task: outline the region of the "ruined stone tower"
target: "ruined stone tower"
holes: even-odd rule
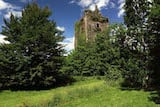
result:
[[[103,16],[102,15],[98,9],[96,5],[95,10],[96,11],[86,10],[85,9],[83,16],[80,20],[81,21],[77,21],[75,25],[75,48],[77,48],[77,46],[83,46],[87,43],[91,43],[95,41],[95,38],[97,34],[107,29],[108,27],[108,18],[107,18]]]

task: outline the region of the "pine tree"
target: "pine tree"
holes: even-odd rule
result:
[[[7,40],[11,43],[4,46],[2,45],[0,49],[2,50],[0,56],[1,63],[0,64],[5,66],[0,66],[0,72],[3,72],[0,77],[2,77],[3,75],[2,81],[8,78],[10,78],[10,80],[8,80],[10,84],[3,87],[13,87],[34,88],[40,88],[52,86],[55,86],[58,81],[60,74],[59,70],[62,64],[63,60],[63,56],[64,49],[63,51],[62,47],[63,46],[58,43],[63,40],[62,32],[56,29],[56,23],[53,21],[49,20],[50,14],[51,16],[51,11],[46,7],[42,9],[35,3],[26,6],[24,10],[22,12],[22,17],[18,18],[12,15],[11,14],[10,20],[8,20],[4,19],[5,25],[6,26],[3,26],[2,34],[6,36],[6,40]],[[3,74],[7,75],[9,76],[4,77]],[[9,67],[10,69],[7,68]],[[4,84],[6,83],[1,83]]]

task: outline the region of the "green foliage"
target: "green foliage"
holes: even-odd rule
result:
[[[160,49],[159,51],[160,43],[160,31],[158,26],[160,26],[160,20],[159,22],[160,16],[160,2],[157,0],[153,0],[153,5],[151,9],[151,12],[148,18],[148,33],[147,31],[148,37],[147,42],[149,49],[149,58],[150,56],[149,65],[149,69],[153,71],[152,76],[151,74],[152,81],[152,85],[157,86],[159,86],[160,82],[159,83],[160,79],[160,65],[159,67],[160,61]]]
[[[42,88],[59,85],[58,84],[60,79],[62,75],[59,71],[61,67],[64,58],[63,57],[64,50],[61,48],[64,47],[58,43],[63,40],[62,32],[56,29],[56,23],[48,19],[51,14],[50,10],[46,7],[42,9],[36,4],[34,3],[32,4],[28,4],[22,12],[22,17],[18,18],[12,15],[11,14],[10,20],[8,20],[4,19],[5,25],[2,30],[2,34],[8,37],[5,39],[7,40],[11,43],[9,44],[1,45],[0,48],[0,77],[1,81],[0,82],[2,86],[1,88],[7,88],[18,89],[22,88],[26,89],[33,88]]]
[[[146,39],[147,39],[146,37],[147,23],[146,23],[148,19],[148,15],[150,12],[150,5],[151,3],[147,0],[137,0],[139,1],[135,0],[136,1],[130,0],[126,0],[125,3],[125,7],[124,5],[125,11],[124,22],[127,27],[127,35],[131,40],[132,38],[132,40],[130,47],[131,50],[136,52],[136,54],[142,53],[147,54],[147,49],[148,49],[146,45]],[[142,55],[145,57],[147,56]]]
[[[150,81],[149,77],[151,73],[147,68],[148,61],[147,58],[147,51],[143,51],[139,48],[141,47],[136,48],[134,48],[138,46],[133,45],[134,43],[132,36],[128,36],[128,32],[132,32],[125,28],[124,25],[120,24],[121,25],[113,25],[106,31],[98,34],[96,38],[94,43],[90,44],[86,44],[86,46],[80,47],[77,48],[72,54],[67,57],[68,62],[67,63],[64,67],[69,68],[64,70],[64,72],[70,72],[71,75],[83,75],[87,76],[98,75],[104,75],[106,76],[106,80],[117,80],[123,78],[124,78],[125,81],[124,81],[123,85],[131,87],[134,87],[147,88]]]
[[[80,46],[82,47],[79,47],[68,56],[67,55],[66,62],[66,63],[64,67],[62,67],[62,71],[72,75],[84,75],[89,76],[98,74],[97,68],[98,69],[99,69],[97,65],[96,65],[98,61],[96,61],[98,60],[94,58],[97,58],[93,55],[96,55],[92,48],[87,48]]]
[[[159,73],[160,75],[159,68],[160,60],[159,54],[160,56],[159,50],[160,44],[159,46],[160,41],[159,36],[159,2],[155,0],[153,3],[150,2],[146,0],[134,1],[130,0],[126,0],[125,3],[125,7],[124,5],[125,11],[124,21],[126,28],[122,25],[114,25],[112,28],[111,35],[109,43],[111,43],[113,47],[111,48],[106,46],[111,46],[109,45],[102,45],[103,43],[104,38],[99,42],[98,47],[101,50],[105,50],[104,46],[105,47],[109,49],[106,51],[105,55],[108,54],[110,55],[107,59],[108,64],[108,68],[116,70],[114,67],[116,65],[117,68],[122,72],[122,76],[124,79],[124,85],[133,87],[146,88],[150,85],[151,81],[153,85],[158,84],[159,84]],[[111,75],[107,75],[107,78],[111,78],[115,79],[113,75],[117,74],[118,76],[118,73],[111,72]],[[111,58],[117,59],[116,60],[110,61],[108,60]],[[116,56],[115,58],[112,56]]]
[[[106,77],[107,81],[116,80],[123,78],[122,77],[122,71],[118,69],[120,68],[116,66],[109,66],[108,70],[106,74]]]
[[[123,74],[125,81],[122,85],[124,86],[131,87],[146,88],[147,88],[148,82],[149,84],[148,75],[151,73],[147,70],[142,68],[146,65],[143,64],[145,63],[140,60],[135,59],[137,58],[131,58],[126,61],[128,62],[124,62],[124,68],[125,66],[124,70],[123,68],[124,72]]]
[[[80,46],[68,56],[67,55],[66,62],[66,63],[62,69],[63,72],[66,72],[71,75],[75,75],[90,76],[102,76],[107,75],[112,78],[112,76],[113,76],[113,79],[117,78],[117,79],[121,77],[119,76],[118,76],[120,72],[118,70],[115,71],[110,70],[110,67],[113,66],[113,67],[117,66],[117,70],[120,66],[118,66],[120,56],[119,47],[114,47],[113,43],[111,42],[111,38],[109,35],[110,32],[108,31],[104,31],[106,32],[99,33],[96,38],[94,43],[86,43],[86,45],[84,46]],[[117,77],[114,77],[113,75],[117,73]],[[113,74],[112,73],[113,71]]]
[[[78,36],[74,38],[76,38],[76,44],[77,46],[75,47],[81,46],[85,46],[86,42],[86,39],[85,32],[83,32],[81,27],[82,25],[81,20],[80,22],[76,22],[75,25],[75,35]]]
[[[148,55],[149,49],[148,51],[147,38],[148,34],[147,33],[147,26],[148,16],[150,13],[150,7],[151,3],[147,0],[141,0],[137,1],[137,0],[134,1],[130,0],[126,0],[124,8],[125,8],[125,12],[124,21],[127,28],[126,32],[125,32],[122,30],[121,32],[127,36],[124,38],[128,40],[128,43],[124,44],[124,49],[122,49],[122,54],[121,54],[123,58],[121,65],[123,66],[124,72],[124,76],[126,84],[132,87],[141,87],[139,88],[146,87],[144,88],[148,87],[150,78],[151,71],[148,70],[148,62],[150,59],[150,57]]]

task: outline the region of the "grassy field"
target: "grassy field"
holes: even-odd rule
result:
[[[14,92],[10,91],[4,91],[0,92],[0,107],[25,107],[29,106],[38,107],[52,107],[56,106],[61,107],[157,107],[160,105],[158,105],[153,102],[149,100],[149,98],[152,92],[146,92],[142,90],[138,91],[134,90],[121,90],[119,86],[118,85],[114,83],[114,86],[112,83],[108,82],[107,83],[102,80],[92,79],[94,78],[90,78],[83,81],[81,81],[77,82],[70,86],[62,87],[54,89],[49,90],[35,91],[18,91]]]

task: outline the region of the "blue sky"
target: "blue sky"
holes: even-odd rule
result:
[[[66,38],[63,43],[67,46],[66,47],[65,49],[69,50],[73,49],[74,31],[74,25],[76,21],[80,19],[83,13],[83,10],[86,9],[94,10],[95,4],[96,4],[104,16],[109,18],[110,25],[112,23],[123,23],[123,17],[124,11],[123,7],[124,3],[125,0],[0,0],[0,30],[0,32],[2,28],[1,27],[4,23],[3,22],[3,18],[9,18],[10,14],[12,13],[17,16],[19,17],[21,16],[21,12],[25,5],[29,3],[29,2],[36,1],[41,7],[48,6],[52,12],[53,13],[50,19],[56,21],[57,25],[57,28],[62,30],[64,31],[64,35]],[[0,34],[0,42],[4,42],[3,41],[4,36],[1,36]]]

